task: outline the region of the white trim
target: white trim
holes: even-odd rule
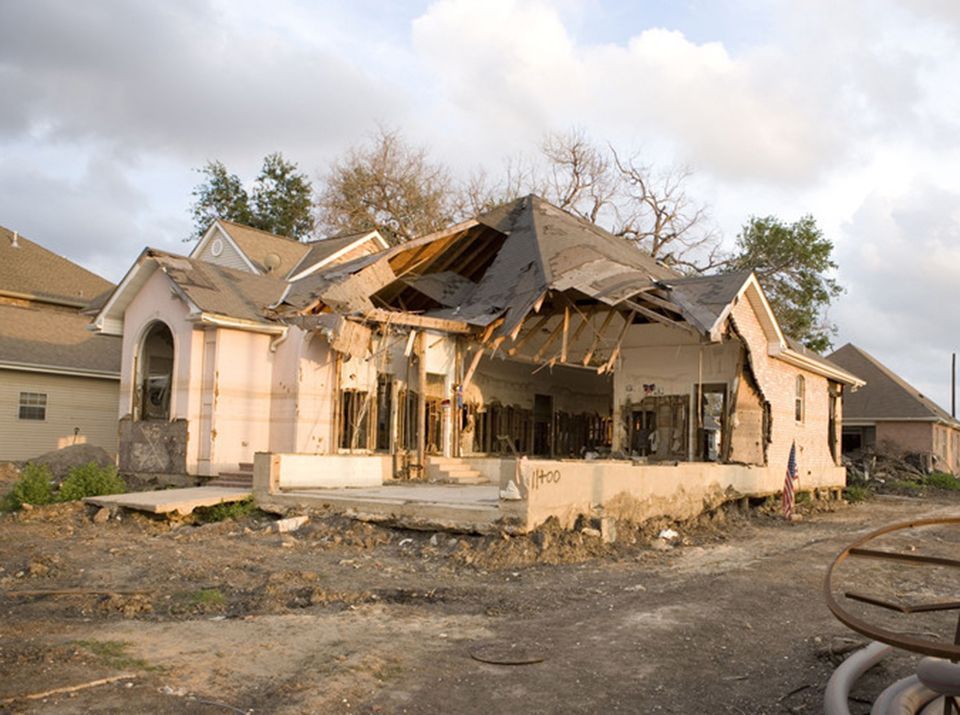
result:
[[[278,325],[272,325],[250,321],[212,313],[198,312],[190,316],[190,320],[195,323],[206,325],[213,325],[219,327],[229,328],[274,335],[280,335],[286,331],[286,326]]]
[[[122,319],[108,318],[108,314],[120,297],[128,288],[144,265],[148,249],[144,249],[121,281],[116,287],[107,301],[93,319],[91,329],[96,332],[111,335],[122,335]],[[120,329],[116,330],[116,323],[120,324]],[[152,269],[156,270],[155,262]]]
[[[286,279],[289,282],[299,280],[313,273],[323,267],[331,263],[340,257],[371,239],[377,239],[382,248],[379,250],[384,250],[389,246],[378,231],[371,231],[330,255],[296,274],[293,273],[298,267],[309,255],[309,251],[291,270]],[[321,240],[315,243],[322,243]]]
[[[771,350],[770,355],[787,363],[842,383],[857,387],[864,386],[865,382],[845,371],[829,367],[818,360],[813,359],[786,347],[778,351]]]
[[[760,301],[762,309],[761,314],[757,316],[763,326],[765,317],[767,323],[766,328],[772,328],[774,335],[770,338],[768,329],[764,331],[768,333],[771,343],[775,343],[785,349],[787,348],[787,343],[775,315],[755,274],[751,273],[742,289],[738,295],[745,295],[750,288],[753,288],[752,294]]]
[[[219,219],[216,219],[189,255],[188,258],[195,258],[199,259],[199,255],[212,239],[216,228],[231,246],[241,257],[249,269],[256,275],[262,275],[261,271],[256,267],[231,236],[227,230],[221,223]]]
[[[960,429],[960,424],[954,423],[942,418],[935,416],[928,417],[894,417],[874,418],[852,419],[843,419],[843,426],[855,426],[859,427],[868,426],[872,426],[876,423],[881,422],[887,422],[891,423],[898,422],[936,423]]]
[[[41,373],[115,380],[120,380],[120,372],[91,370],[45,365],[20,363],[5,361],[0,361],[0,369],[26,372]]]

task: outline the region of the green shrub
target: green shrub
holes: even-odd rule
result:
[[[927,477],[926,481],[929,486],[940,489],[947,490],[960,490],[960,481],[951,474],[942,472],[934,472]]]
[[[238,519],[259,513],[252,496],[241,501],[219,504],[209,507],[204,507],[196,508],[193,512],[197,521],[204,523],[210,523],[224,521],[230,519]]]
[[[225,595],[217,588],[204,588],[194,592],[191,596],[191,604],[202,609],[216,609],[224,607],[227,603]]]
[[[844,491],[844,496],[847,501],[851,503],[863,502],[873,496],[870,490],[864,486],[855,484],[847,486]]]
[[[126,491],[126,485],[113,465],[102,467],[93,461],[88,464],[71,468],[67,477],[61,485],[58,497],[58,501],[72,501],[81,499],[86,497],[122,493]]]
[[[51,485],[52,477],[50,470],[46,465],[36,465],[29,462],[24,468],[18,481],[14,483],[12,491],[4,498],[2,508],[6,511],[13,511],[21,508],[23,504],[38,505],[50,504],[54,501],[53,489]]]

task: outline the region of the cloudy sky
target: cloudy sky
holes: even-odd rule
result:
[[[774,214],[788,221],[811,212],[835,244],[840,280],[847,290],[829,316],[841,329],[836,345],[853,340],[949,408],[949,360],[960,341],[960,145],[960,4],[952,0],[621,0],[440,0],[436,2],[172,0],[2,0],[0,12],[0,222],[116,281],[145,244],[185,253],[191,228],[187,209],[200,165],[218,158],[241,176],[254,176],[264,154],[279,150],[313,176],[382,123],[429,147],[434,157],[464,174],[480,164],[495,175],[506,158],[534,148],[544,132],[582,127],[593,137],[637,150],[656,164],[684,163],[696,172],[690,189],[711,211],[728,243],[748,216]]]

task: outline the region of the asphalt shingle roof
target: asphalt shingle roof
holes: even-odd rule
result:
[[[370,232],[364,232],[322,239],[304,244],[308,249],[304,256],[296,266],[287,271],[287,275],[307,269],[327,259],[336,252],[345,248]]]
[[[830,360],[866,381],[866,385],[853,392],[844,395],[843,409],[844,419],[880,419],[941,420],[956,422],[947,412],[865,351],[849,343],[829,355]]]
[[[285,276],[296,266],[311,249],[309,244],[302,243],[296,240],[226,220],[220,219],[218,222],[255,266],[264,273],[270,272],[275,275]],[[280,262],[278,266],[269,272],[266,264],[266,257],[271,254],[276,255]]]
[[[278,301],[288,284],[279,276],[263,276],[169,253],[155,249],[147,249],[146,256],[155,260],[168,276],[201,311],[263,323],[271,322],[265,317],[264,309]]]
[[[26,307],[0,304],[0,362],[118,373],[120,369],[122,340],[117,337],[98,335],[88,330],[89,318],[67,309],[60,310],[40,307]]]
[[[14,293],[27,295],[51,302],[60,302],[70,305],[85,305],[111,288],[112,284],[99,276],[19,235],[14,246],[14,232],[0,226],[0,293]]]

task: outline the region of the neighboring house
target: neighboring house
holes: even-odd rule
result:
[[[947,412],[865,351],[848,343],[829,356],[831,360],[866,381],[866,385],[846,397],[843,406],[843,453],[852,453],[861,450],[875,450],[901,455],[918,455],[929,468],[960,474],[960,423]]]
[[[128,468],[213,475],[253,460],[255,452],[338,455],[336,465],[318,463],[297,475],[297,486],[318,486],[329,475],[370,468],[392,475],[418,475],[462,459],[486,475],[513,474],[514,455],[535,457],[540,481],[573,489],[576,469],[635,469],[622,488],[648,493],[682,484],[688,501],[703,509],[703,493],[773,494],[781,488],[791,446],[796,445],[803,488],[840,488],[846,482],[838,445],[841,396],[858,378],[784,337],[755,277],[750,273],[684,278],[620,239],[530,195],[440,232],[388,249],[376,234],[299,244],[224,222],[215,223],[188,258],[146,248],[94,319],[98,332],[123,337],[121,464]]]
[[[89,329],[90,318],[80,311],[113,287],[111,283],[7,229],[0,227],[0,460],[23,460],[75,443],[91,443],[116,454],[118,444],[116,414],[119,385],[121,346],[119,338],[94,335]]]

